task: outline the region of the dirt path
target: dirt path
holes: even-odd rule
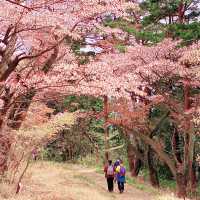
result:
[[[86,181],[90,182],[98,191],[101,191],[101,194],[110,198],[107,199],[126,200],[154,200],[155,198],[155,196],[149,193],[146,193],[133,187],[128,184],[125,184],[125,192],[122,194],[119,193],[117,188],[117,184],[115,184],[114,193],[110,194],[107,192],[107,188],[106,181],[104,177],[104,175],[98,174],[94,171],[96,170],[88,169],[79,169],[78,172],[82,178],[83,177],[84,177]],[[76,166],[73,167],[76,168]],[[92,200],[92,198],[90,199]]]
[[[35,162],[30,168],[23,182],[23,187],[20,193],[17,197],[10,198],[10,200],[68,200],[155,200],[158,198],[154,194],[139,190],[130,185],[126,184],[126,188],[124,194],[119,194],[115,184],[115,191],[112,193],[108,193],[106,187],[104,175],[96,173],[94,169],[89,169],[81,166],[68,164],[58,164],[47,162]]]

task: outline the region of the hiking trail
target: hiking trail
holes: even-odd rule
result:
[[[22,184],[23,186],[21,190],[19,195],[9,199],[10,200],[75,200],[157,200],[157,194],[153,194],[152,192],[148,192],[137,189],[132,186],[128,184],[125,184],[125,192],[120,195],[117,189],[117,184],[114,185],[114,193],[108,193],[107,188],[106,181],[103,174],[97,173],[95,169],[91,169],[80,165],[72,164],[62,164],[50,162],[36,162],[32,163],[28,170],[26,175],[23,180]]]

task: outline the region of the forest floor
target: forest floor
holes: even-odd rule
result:
[[[107,192],[106,183],[104,175],[96,172],[96,169],[88,168],[80,165],[72,164],[62,164],[50,162],[36,162],[31,164],[23,180],[22,184],[22,188],[19,194],[12,197],[10,196],[10,192],[4,188],[0,186],[0,200],[5,200],[3,199],[12,200],[175,200],[176,198],[171,194],[167,194],[158,190],[145,190],[139,189],[129,184],[125,184],[125,192],[121,195],[117,190],[116,183],[115,185],[115,189],[113,193]]]

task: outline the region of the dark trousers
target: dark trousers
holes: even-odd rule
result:
[[[118,188],[120,192],[123,192],[124,190],[124,182],[118,182]]]
[[[113,184],[114,178],[112,177],[107,177],[107,181],[108,189],[110,192],[113,191]]]

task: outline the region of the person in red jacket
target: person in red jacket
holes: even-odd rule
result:
[[[114,183],[113,185],[114,179],[114,166],[112,164],[112,160],[108,160],[108,164],[105,165],[104,170],[105,176],[107,180],[108,190],[110,192],[112,192],[114,188]]]

